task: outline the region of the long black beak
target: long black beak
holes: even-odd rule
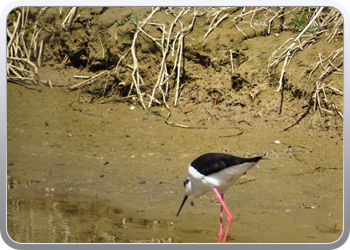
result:
[[[186,194],[185,196],[182,203],[176,216],[176,218],[179,214],[182,208],[188,197]]]

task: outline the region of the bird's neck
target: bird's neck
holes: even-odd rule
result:
[[[191,181],[189,181],[186,186],[186,188],[185,192],[187,196],[192,195],[193,194],[192,189]]]

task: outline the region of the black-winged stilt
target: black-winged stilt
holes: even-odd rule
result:
[[[193,195],[196,197],[203,195],[209,191],[213,190],[221,205],[220,222],[220,230],[218,236],[218,241],[220,244],[223,233],[223,226],[222,222],[223,216],[223,210],[225,211],[228,217],[228,225],[224,236],[223,243],[225,242],[232,222],[232,216],[224,202],[224,191],[236,183],[237,180],[249,170],[259,168],[256,164],[263,157],[245,158],[237,157],[232,155],[220,153],[208,153],[200,156],[191,163],[189,167],[189,176],[184,180],[185,192],[185,196],[176,216],[178,216],[189,195]]]

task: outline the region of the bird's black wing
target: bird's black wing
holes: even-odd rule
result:
[[[216,173],[228,167],[245,163],[250,162],[257,162],[263,157],[245,158],[237,157],[232,155],[220,153],[209,153],[200,156],[191,163],[191,166],[197,170],[200,173],[206,176],[211,174]]]

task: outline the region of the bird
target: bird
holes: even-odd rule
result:
[[[228,220],[228,224],[222,243],[226,242],[227,237],[233,218],[224,201],[224,192],[236,183],[238,179],[248,171],[259,168],[257,162],[263,158],[260,156],[249,158],[245,158],[223,153],[207,153],[200,156],[193,161],[188,168],[189,174],[184,180],[185,194],[184,198],[176,216],[177,217],[186,201],[190,195],[194,195],[195,198],[204,195],[209,191],[213,191],[221,204],[220,223],[220,229],[218,235],[218,243],[221,243],[223,232],[223,210],[227,214]]]

